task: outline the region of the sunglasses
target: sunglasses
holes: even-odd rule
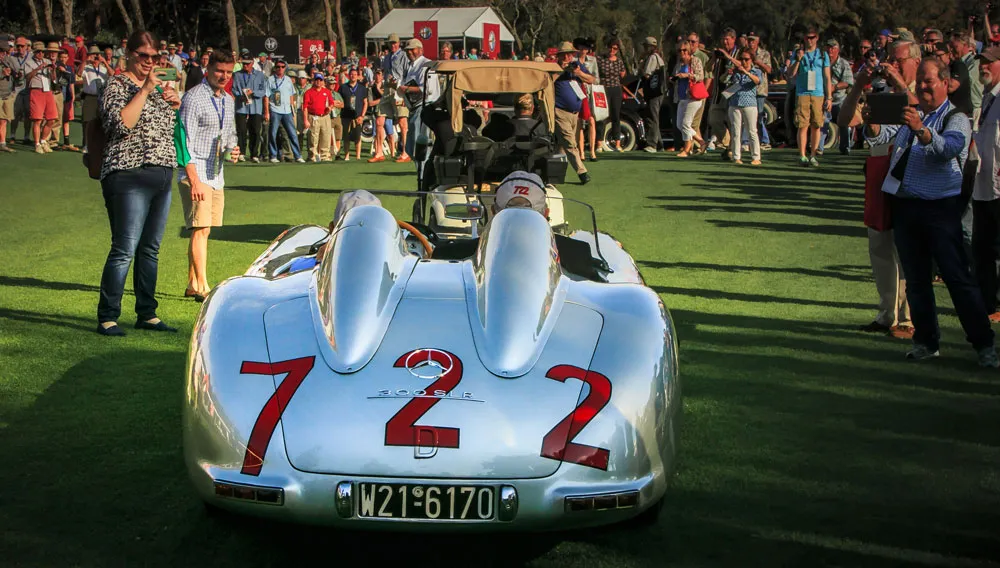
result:
[[[160,57],[159,53],[153,54],[136,51],[133,51],[133,54],[141,61],[151,61],[156,59]]]
[[[818,36],[816,35],[809,35],[805,38],[808,39],[813,40],[818,38]]]
[[[752,62],[752,59],[750,58],[740,58],[740,61],[747,62]]]
[[[16,47],[21,48],[26,48],[29,46],[26,44],[16,44]]]

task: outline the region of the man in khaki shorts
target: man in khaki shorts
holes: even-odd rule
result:
[[[7,40],[0,40],[0,152],[11,153],[15,151],[8,147],[6,139],[7,123],[14,119],[14,104],[16,97],[14,90],[14,86],[17,64],[13,58],[9,56],[10,46]]]
[[[387,107],[386,117],[393,120],[394,124],[399,126],[400,134],[400,143],[401,149],[396,161],[401,163],[411,161],[410,155],[406,152],[409,120],[409,110],[402,99],[394,94],[395,89],[403,85],[405,76],[409,70],[410,62],[404,51],[400,49],[399,36],[394,33],[389,36],[388,40],[390,47],[390,51],[383,59],[381,67],[386,75],[385,80],[388,85],[386,90],[387,98],[395,102]],[[391,152],[395,154],[395,148],[391,148]]]
[[[211,227],[222,225],[224,202],[223,162],[227,160],[234,162],[239,158],[235,120],[234,98],[226,93],[224,86],[232,76],[235,61],[230,53],[221,50],[213,53],[205,70],[205,80],[185,93],[179,113],[187,134],[187,145],[191,158],[184,168],[178,170],[178,186],[183,206],[186,228],[190,229],[188,285],[184,295],[202,302],[210,290],[207,279],[207,245]]]

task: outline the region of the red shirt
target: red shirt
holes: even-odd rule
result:
[[[310,115],[322,115],[327,114],[329,108],[333,107],[334,99],[330,90],[324,87],[313,87],[304,92],[303,106]]]

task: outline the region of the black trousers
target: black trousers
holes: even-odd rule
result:
[[[652,98],[648,100],[648,109],[650,120],[649,130],[646,135],[648,145],[658,149],[661,144],[660,119],[661,110],[663,99],[663,94]]]
[[[991,314],[997,312],[1000,305],[998,298],[998,273],[1000,273],[1000,199],[990,201],[973,201],[973,227],[972,244],[976,277],[987,313]]]
[[[623,100],[623,93],[622,89],[619,85],[618,87],[605,87],[605,91],[608,102],[609,117],[610,125],[610,133],[609,140],[616,141],[620,138],[621,126],[621,112]]]
[[[965,200],[959,196],[936,200],[892,198],[894,240],[906,279],[907,296],[914,326],[914,342],[924,345],[933,351],[939,349],[940,333],[936,311],[935,293],[932,286],[933,272],[932,263],[936,263],[949,292],[967,339],[978,350],[994,345],[994,337],[979,288],[970,272],[962,237],[961,218],[965,208]]]
[[[250,158],[257,157],[264,161],[267,157],[267,148],[266,139],[262,136],[263,120],[262,115],[240,114],[236,114],[235,119],[239,146],[242,154]]]

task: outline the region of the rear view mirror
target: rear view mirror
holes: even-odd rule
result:
[[[471,221],[483,218],[483,206],[479,203],[453,203],[445,206],[445,216],[447,219],[463,221]]]

